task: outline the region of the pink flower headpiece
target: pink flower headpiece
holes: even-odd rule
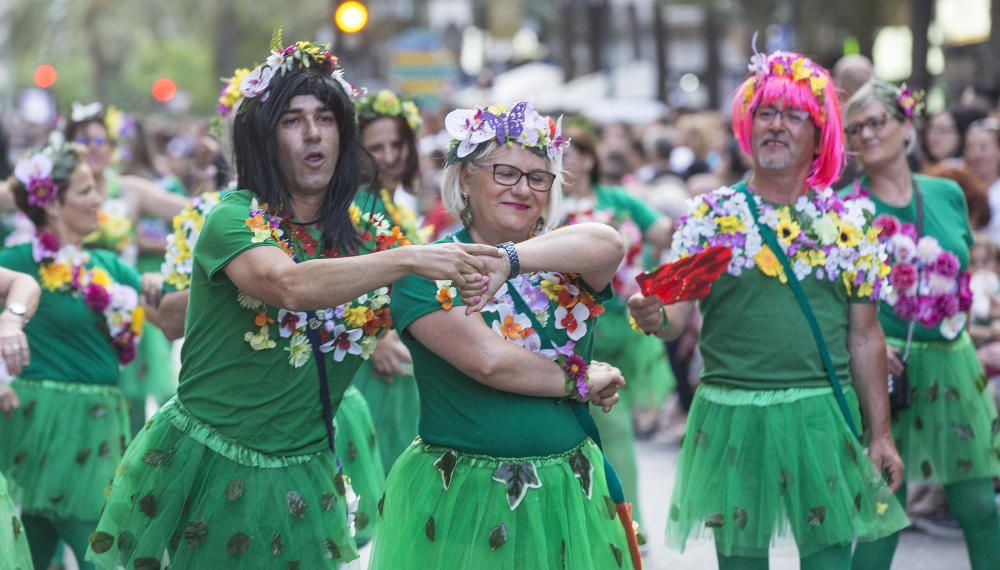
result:
[[[912,91],[905,83],[899,86],[896,98],[896,103],[904,116],[911,119],[922,116],[925,108],[924,91]]]
[[[562,117],[554,121],[551,117],[540,115],[529,102],[521,101],[509,108],[504,105],[496,105],[471,109],[457,109],[450,112],[445,119],[446,130],[452,137],[446,161],[447,165],[476,155],[482,143],[495,139],[498,144],[511,146],[517,144],[551,160],[561,158],[564,149],[569,146],[570,140],[562,136],[561,129]]]
[[[58,190],[53,178],[53,159],[43,151],[39,151],[19,161],[16,165],[14,172],[15,177],[27,188],[27,202],[42,209],[57,196]]]

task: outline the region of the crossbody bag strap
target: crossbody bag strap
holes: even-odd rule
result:
[[[796,275],[784,251],[780,246],[775,235],[769,226],[760,222],[755,197],[744,187],[740,190],[745,196],[750,212],[761,235],[781,264],[794,295],[808,323],[818,349],[831,386],[846,423],[856,438],[860,435],[851,414],[842,388],[817,319]]]
[[[329,449],[336,454],[333,423],[333,411],[326,368],[325,355],[320,348],[322,343],[318,326],[314,327],[313,324],[318,322],[315,311],[307,311],[307,317],[306,332],[313,354],[318,374],[320,399],[323,409],[323,415]]]
[[[585,434],[592,439],[602,452],[605,474],[610,496],[615,503],[625,503],[623,487],[617,473],[604,452],[599,430],[589,410],[589,404],[571,399],[566,400],[572,409]],[[516,309],[523,314],[527,315],[543,346],[550,349],[555,350],[556,346],[547,335],[545,331],[530,308],[513,286],[508,282],[507,287]],[[589,352],[593,342],[593,335],[589,335],[585,353]]]

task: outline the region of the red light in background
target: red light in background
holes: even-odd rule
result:
[[[33,79],[36,86],[43,89],[46,89],[54,85],[57,79],[57,74],[56,70],[52,65],[46,64],[41,64],[35,70]]]
[[[169,78],[160,78],[153,83],[152,90],[152,95],[154,99],[162,103],[169,101],[175,96],[177,89],[175,82]]]

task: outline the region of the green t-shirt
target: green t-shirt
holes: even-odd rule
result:
[[[703,381],[752,389],[829,386],[829,381],[808,322],[789,285],[774,274],[764,274],[762,266],[774,271],[781,269],[775,257],[758,257],[762,242],[741,193],[746,184],[740,183],[732,189],[722,188],[695,200],[690,214],[684,217],[674,240],[674,257],[705,245],[705,235],[711,235],[732,240],[719,242],[734,247],[734,257],[729,269],[712,287],[710,294],[699,302],[703,323],[699,346],[704,360]],[[833,253],[799,279],[818,321],[838,377],[842,383],[850,383],[850,356],[847,346],[850,304],[869,302],[853,287],[850,296],[842,278],[829,279],[825,273],[835,258]],[[799,212],[796,204],[795,214],[804,233],[807,214]],[[794,256],[797,263],[805,263],[804,252]],[[868,236],[867,228],[863,224],[858,229],[860,236]],[[783,210],[783,204],[770,204],[776,210]],[[858,211],[850,217],[862,217]],[[816,198],[814,192],[806,200]]]
[[[403,341],[410,350],[420,394],[419,435],[429,443],[467,452],[499,457],[517,457],[553,454],[569,450],[587,437],[569,404],[557,398],[531,397],[497,390],[467,376],[418,342],[406,328],[417,319],[440,310],[461,310],[460,298],[449,282],[436,282],[410,275],[393,284],[392,316]],[[555,296],[558,288],[579,295],[580,312],[590,305],[597,307],[612,296],[610,287],[599,293],[593,293],[578,277],[562,274],[532,274],[511,280],[497,294],[498,302],[489,306],[482,313],[484,320],[498,334],[505,330],[507,340],[521,346],[541,347],[541,338],[526,330],[533,329],[528,313],[533,313],[548,339],[562,348],[571,339],[561,320],[574,318],[558,312],[559,302],[545,294],[546,289]],[[575,353],[590,361],[590,339],[596,318],[577,313],[585,330],[575,329],[576,342]],[[468,233],[464,229],[453,236],[463,243],[472,243]],[[525,294],[509,294],[509,290],[522,290]],[[450,236],[436,243],[452,241]],[[594,308],[591,313],[599,313],[601,308]]]
[[[936,238],[942,248],[955,254],[960,261],[961,271],[966,271],[970,260],[969,249],[974,240],[968,217],[968,208],[962,189],[952,180],[919,175],[915,175],[923,199],[924,221],[924,234]],[[909,322],[899,318],[889,304],[883,303],[880,307],[880,321],[887,336],[899,339],[906,339]],[[917,217],[915,200],[902,207],[891,206],[878,199],[873,193],[868,193],[876,208],[876,215],[891,215],[903,223],[916,223]],[[937,341],[946,340],[937,327],[929,329],[916,322],[913,337],[915,341]],[[870,184],[866,174],[860,181],[861,188],[868,188]]]
[[[75,296],[68,292],[52,292],[43,287],[37,311],[24,330],[31,349],[31,363],[22,372],[19,379],[50,380],[89,384],[114,385],[118,383],[120,370],[118,356],[109,336],[105,317],[89,308],[81,296]],[[101,267],[116,282],[140,290],[139,278],[136,272],[119,260],[113,252],[99,249],[88,249],[91,258],[86,268]],[[31,242],[0,250],[0,266],[30,275],[41,283],[38,263],[33,260]]]
[[[327,448],[326,434],[320,398],[319,375],[306,331],[307,314],[284,311],[243,295],[223,271],[227,264],[238,255],[254,247],[281,247],[267,229],[268,217],[250,215],[257,206],[250,191],[240,190],[229,193],[209,212],[195,247],[178,397],[190,412],[223,434],[263,453],[282,456],[315,453]],[[358,367],[375,347],[375,337],[389,320],[387,288],[365,295],[347,305],[317,312],[330,396],[334,412]],[[333,256],[339,253],[318,246],[316,233],[283,222],[279,225],[299,260]],[[381,233],[368,228],[362,233],[371,238],[359,248],[359,254],[372,250],[374,238]]]

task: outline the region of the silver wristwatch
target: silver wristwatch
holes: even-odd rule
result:
[[[21,318],[26,325],[28,321],[27,314],[27,307],[22,303],[16,302],[6,303],[5,309],[12,314]]]

